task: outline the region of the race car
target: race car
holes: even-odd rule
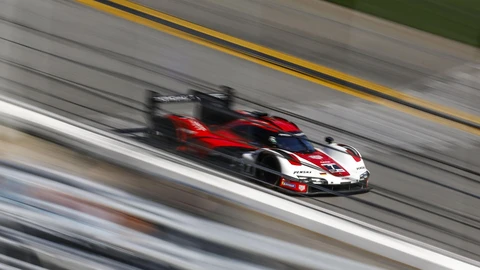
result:
[[[337,143],[330,137],[326,137],[327,144],[320,148],[316,148],[298,126],[289,120],[263,112],[231,109],[235,93],[230,87],[223,87],[223,92],[206,93],[191,89],[189,94],[173,95],[162,95],[150,90],[147,98],[148,124],[146,131],[150,141],[163,141],[165,146],[173,146],[176,150],[191,154],[200,158],[211,160],[261,181],[278,189],[292,193],[309,195],[334,193],[346,194],[367,192],[371,189],[368,185],[370,173],[366,167],[359,151],[352,146]],[[162,113],[161,105],[169,103],[199,103],[198,111],[192,116],[169,113]]]

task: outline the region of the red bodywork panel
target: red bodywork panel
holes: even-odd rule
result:
[[[271,131],[278,132],[301,132],[301,130],[293,123],[283,118],[275,116],[265,116],[261,117],[256,118],[252,117],[248,120],[244,119],[240,119],[233,122],[238,122],[232,124],[244,124],[245,122],[249,122],[253,125],[261,126]],[[247,111],[237,111],[243,114],[248,117],[251,114]]]
[[[192,143],[180,147],[179,150],[186,151],[192,151],[201,156],[206,156],[213,150],[217,148],[234,148],[245,149],[245,151],[252,151],[260,148],[250,144],[248,138],[242,136],[232,131],[233,128],[240,126],[256,126],[274,132],[288,132],[295,133],[301,131],[295,124],[285,119],[279,117],[271,116],[253,117],[249,118],[249,112],[239,111],[247,116],[247,119],[238,119],[219,126],[207,126],[195,117],[172,115],[168,116],[175,126],[178,140],[184,143]],[[320,151],[312,153],[294,153],[298,156],[320,167],[331,174],[337,176],[349,176],[350,174],[341,165],[326,154]],[[336,165],[338,171],[333,171],[329,165]],[[352,155],[357,161],[358,156]]]
[[[221,147],[244,148],[246,151],[258,149],[258,147],[251,145],[246,137],[243,137],[231,130],[235,127],[247,125],[260,127],[267,130],[275,132],[301,132],[299,128],[293,123],[283,118],[273,116],[251,117],[249,113],[245,111],[238,111],[247,117],[247,119],[237,119],[220,126],[207,126],[195,117],[174,115],[169,115],[168,117],[174,125],[176,129],[177,139],[182,142],[189,142],[193,144],[179,148],[179,150],[189,151],[193,151],[203,155],[208,154],[209,150]]]
[[[188,142],[192,144],[182,147],[180,147],[179,150],[196,152],[201,155],[206,155],[213,149],[221,147],[227,147],[244,148],[248,151],[258,149],[247,143],[247,140],[226,129],[222,129],[221,127],[216,127],[215,133],[207,126],[197,119],[193,117],[185,116],[171,115],[167,117],[173,122],[176,130],[177,139],[181,142],[187,143]]]

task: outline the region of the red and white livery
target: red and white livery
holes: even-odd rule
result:
[[[316,148],[298,126],[287,119],[261,112],[251,111],[231,110],[234,93],[231,88],[225,88],[223,93],[208,94],[193,90],[188,94],[163,96],[150,90],[148,99],[149,125],[146,131],[150,142],[162,142],[164,147],[173,146],[175,150],[190,154],[205,160],[210,160],[226,165],[225,168],[233,168],[237,171],[285,191],[302,194],[347,193],[357,193],[369,191],[368,183],[370,174],[359,151],[351,146],[334,142],[332,137],[326,137],[326,144]],[[188,116],[169,113],[158,115],[159,105],[167,103],[183,103],[185,102],[195,102],[200,104],[197,116]]]

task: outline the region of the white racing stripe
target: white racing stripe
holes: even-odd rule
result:
[[[460,269],[464,270],[475,269],[480,269],[478,262],[420,242],[338,214],[282,195],[266,192],[260,188],[253,188],[247,185],[232,181],[232,177],[220,177],[216,175],[180,164],[194,165],[194,163],[115,135],[83,125],[25,104],[18,106],[18,102],[11,100],[8,102],[0,101],[0,113],[3,119],[15,126],[20,126],[26,128],[37,128],[58,139],[120,163],[138,168],[199,189],[223,197],[269,216],[291,223],[391,259],[422,269]],[[166,158],[158,158],[159,154]]]

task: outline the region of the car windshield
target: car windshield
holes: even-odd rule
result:
[[[278,147],[285,150],[293,152],[306,152],[306,153],[315,151],[314,146],[308,141],[307,137],[303,135],[304,136],[276,136],[276,142]]]

